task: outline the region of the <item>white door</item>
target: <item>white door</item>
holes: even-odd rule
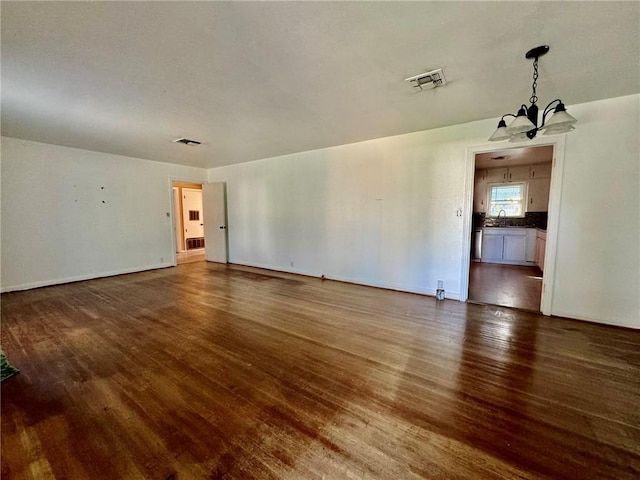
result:
[[[203,198],[201,190],[182,188],[183,198],[183,224],[185,241],[191,238],[204,238],[203,217]]]
[[[222,182],[203,184],[204,221],[205,227],[204,231],[205,239],[205,256],[207,261],[226,263],[228,262],[228,248],[226,204],[226,184]]]

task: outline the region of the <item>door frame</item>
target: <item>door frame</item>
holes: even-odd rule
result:
[[[182,222],[181,218],[182,216],[181,212],[180,191],[179,187],[172,186],[172,209],[174,232],[174,236],[176,252],[182,251],[182,247],[184,243],[181,233],[180,234],[177,232],[182,230]]]
[[[172,251],[171,262],[172,266],[177,266],[177,255],[176,248],[177,242],[175,224],[175,213],[174,208],[169,208],[169,225],[171,245],[171,253]],[[190,178],[169,176],[168,181],[168,189],[170,197],[170,207],[173,207],[173,183],[187,183],[203,185],[208,182],[200,178]]]
[[[465,190],[463,211],[468,213],[464,216],[462,247],[462,261],[460,281],[460,301],[466,302],[469,294],[469,279],[471,260],[471,245],[475,167],[475,154],[528,146],[553,146],[553,156],[549,198],[547,232],[547,238],[545,250],[545,268],[543,272],[543,280],[540,312],[545,315],[552,315],[552,310],[558,238],[559,221],[563,178],[565,147],[565,136],[554,137],[542,138],[537,137],[526,143],[511,144],[497,143],[472,145],[466,147],[465,174]]]

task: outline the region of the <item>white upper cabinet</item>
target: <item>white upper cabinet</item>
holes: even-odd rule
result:
[[[508,168],[508,174],[507,181],[512,182],[526,180],[529,178],[530,168],[529,166],[516,166]]]
[[[508,168],[496,168],[488,169],[486,177],[487,181],[492,183],[507,182],[508,180]]]
[[[488,209],[487,206],[487,198],[488,184],[495,183],[526,182],[528,185],[526,212],[544,212],[548,211],[550,180],[552,169],[552,163],[528,165],[518,165],[510,167],[506,167],[483,169],[478,169],[475,173],[473,211],[486,213]]]
[[[486,181],[476,178],[474,189],[474,195],[473,212],[486,212],[486,201],[487,191],[486,189],[487,185]]]
[[[510,167],[492,168],[484,170],[478,170],[476,173],[476,179],[480,177],[490,183],[516,182],[530,179],[551,178],[552,163],[529,165],[519,165]]]
[[[531,165],[530,168],[530,178],[532,179],[547,178],[551,178],[552,164],[549,163],[545,164]]]
[[[544,212],[548,211],[548,207],[550,186],[550,178],[540,178],[538,179],[530,179],[528,183],[528,198],[526,210],[528,212]]]

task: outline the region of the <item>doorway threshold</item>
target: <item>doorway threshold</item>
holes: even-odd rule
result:
[[[177,264],[193,263],[194,262],[205,261],[205,249],[201,248],[197,249],[182,251],[176,253],[176,260]]]

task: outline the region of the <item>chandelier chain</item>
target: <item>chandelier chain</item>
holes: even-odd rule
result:
[[[536,57],[533,63],[534,70],[533,77],[532,90],[532,94],[530,98],[530,103],[532,104],[536,104],[538,99],[536,92],[537,83],[538,75],[538,58]]]

